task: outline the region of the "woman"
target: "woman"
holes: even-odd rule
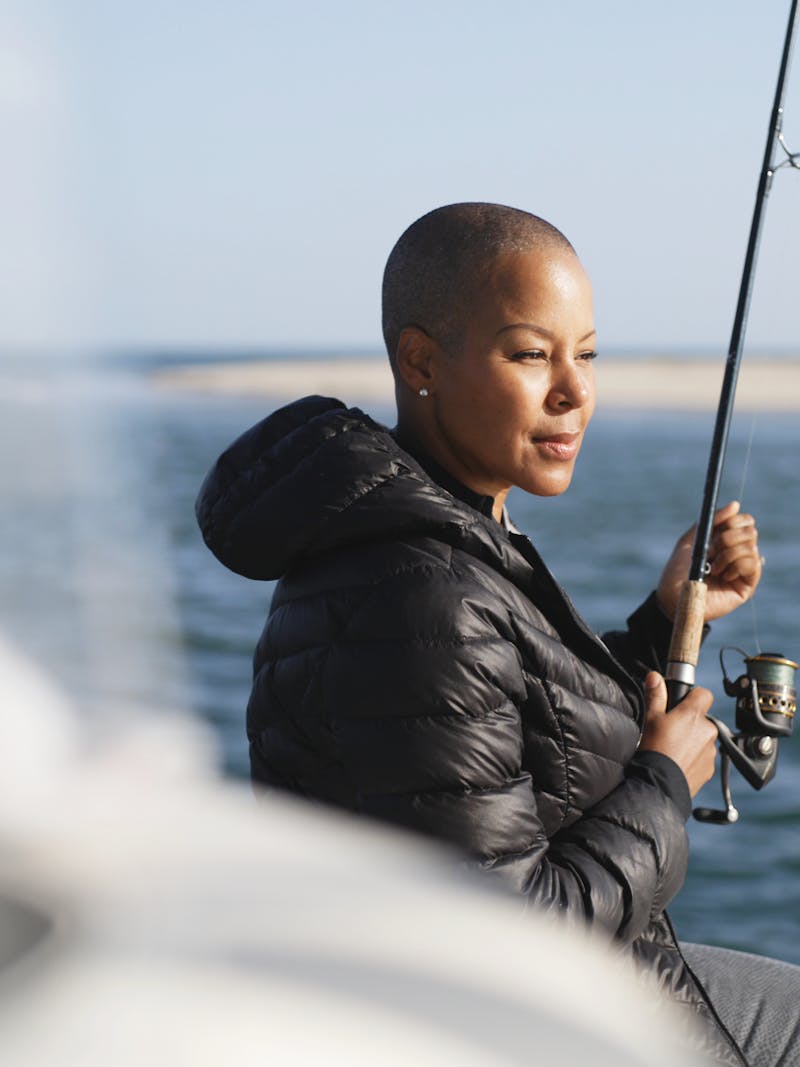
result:
[[[681,538],[652,597],[628,619],[628,630],[599,639],[586,627],[527,539],[509,521],[504,504],[511,485],[543,497],[566,491],[594,405],[594,329],[590,283],[568,240],[545,221],[521,211],[485,203],[438,208],[409,227],[389,257],[384,278],[382,324],[396,383],[398,425],[391,433],[358,411],[318,396],[287,406],[248,431],[223,455],[201,489],[197,515],[207,543],[225,565],[254,579],[280,578],[257,653],[247,721],[254,781],[287,789],[454,841],[535,905],[607,931],[657,974],[664,988],[704,1020],[707,1046],[723,1064],[745,1063],[736,1041],[755,1051],[764,1043],[757,1026],[732,1034],[744,1013],[736,1004],[724,1021],[687,965],[663,911],[685,879],[690,799],[713,774],[716,732],[706,718],[712,695],[697,688],[667,716],[662,670],[680,584],[686,573],[692,536]],[[706,619],[723,616],[752,595],[760,576],[756,526],[734,503],[716,514]],[[699,965],[718,977],[720,966],[698,956]]]

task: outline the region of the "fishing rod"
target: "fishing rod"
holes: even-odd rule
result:
[[[703,630],[709,566],[708,554],[730,427],[766,202],[775,172],[785,165],[800,169],[800,153],[789,152],[782,131],[785,88],[798,21],[798,0],[792,0],[750,231],[711,448],[699,520],[697,526],[688,578],[683,585],[674,622],[665,675],[668,689],[668,707],[672,708],[693,688]],[[794,676],[797,665],[780,654],[765,653],[749,658],[745,653],[746,673],[734,681],[729,681],[722,662],[726,693],[737,696],[735,734],[721,720],[708,716],[718,729],[721,752],[721,777],[725,811],[705,808],[695,809],[695,817],[703,821],[731,824],[739,818],[731,799],[729,779],[731,762],[755,788],[760,788],[774,776],[778,749],[777,738],[790,735],[796,703]],[[777,149],[783,152],[785,158],[775,163]]]

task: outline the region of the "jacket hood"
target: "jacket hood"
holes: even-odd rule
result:
[[[585,660],[614,677],[631,696],[634,714],[641,714],[641,691],[607,649],[588,628],[525,536],[506,532],[501,525],[439,486],[409,453],[400,447],[390,431],[357,409],[348,409],[338,400],[314,396],[286,405],[247,431],[224,452],[203,483],[196,504],[197,519],[207,546],[226,567],[250,579],[278,580],[295,565],[327,553],[377,542],[429,538],[475,557],[513,583],[535,603],[547,604],[547,619]]]
[[[202,485],[196,504],[197,517],[206,544],[222,563],[235,572],[254,579],[277,579],[298,561],[363,541],[430,534],[479,556],[513,567],[516,556],[500,526],[438,486],[411,456],[399,447],[391,432],[358,409],[348,409],[338,400],[314,396],[286,405],[243,434],[224,452]]]

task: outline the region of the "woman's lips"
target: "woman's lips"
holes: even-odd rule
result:
[[[545,437],[534,437],[533,441],[538,447],[552,457],[562,460],[570,460],[575,458],[579,449],[581,434],[576,432],[552,435]]]

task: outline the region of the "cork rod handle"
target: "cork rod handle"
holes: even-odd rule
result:
[[[690,691],[694,684],[694,670],[697,664],[704,626],[707,586],[705,582],[688,580],[683,585],[675,617],[669,651],[667,672],[668,706],[673,707]]]

